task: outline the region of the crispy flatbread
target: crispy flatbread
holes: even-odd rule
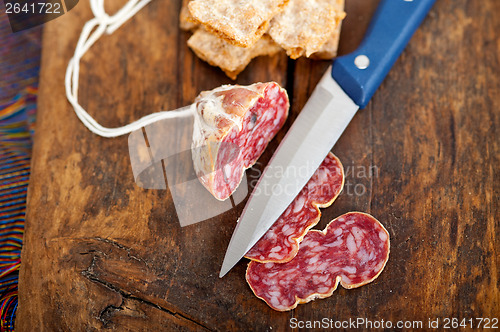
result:
[[[254,57],[265,55],[272,55],[282,50],[268,35],[264,35],[253,47],[246,48],[235,46],[224,40],[203,29],[199,29],[191,36],[187,43],[190,48],[196,53],[198,57],[207,62],[211,65],[220,67],[225,72],[227,76],[234,80],[237,76],[248,64]]]
[[[288,0],[241,0],[237,1],[231,0],[194,0],[187,4],[191,15],[209,31],[217,35],[235,45],[242,47],[249,47],[254,45],[268,29],[270,20],[278,13],[282,11]]]
[[[344,13],[341,17],[337,16],[338,20],[338,23],[331,37],[327,41],[320,49],[320,50],[315,53],[311,55],[311,58],[316,59],[330,59],[334,58],[337,54],[339,44],[340,36],[342,21],[343,17],[345,17],[344,9],[344,0],[332,0],[338,13]]]
[[[286,50],[288,55],[293,59],[303,56],[309,57],[312,54],[320,50],[323,45],[332,37],[341,19],[345,16],[344,12],[338,12],[332,2],[332,0],[290,0],[289,3],[282,12],[278,14],[272,19],[269,30],[269,34],[273,39],[277,43]]]
[[[180,28],[186,31],[190,31],[195,29],[198,28],[199,24],[194,22],[196,22],[196,21],[192,16],[189,11],[188,7],[188,3],[192,1],[193,0],[182,0],[182,5],[180,13],[179,22],[180,20]]]

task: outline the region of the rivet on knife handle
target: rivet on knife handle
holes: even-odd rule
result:
[[[357,50],[347,55],[337,58],[332,64],[332,75],[335,80],[360,108],[364,108],[386,76],[389,71],[433,5],[436,0],[416,0],[412,1],[398,0],[381,0],[367,30],[364,38]],[[364,60],[370,61],[364,66],[357,66]]]

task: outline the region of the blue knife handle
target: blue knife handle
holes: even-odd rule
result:
[[[332,77],[361,109],[365,107],[405,47],[412,36],[427,14],[436,0],[381,0],[368,28],[364,38],[357,50],[347,55],[339,57],[332,63]],[[362,70],[367,64],[367,57],[369,62],[368,66]]]

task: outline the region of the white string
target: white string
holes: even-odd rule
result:
[[[86,22],[83,28],[75,50],[74,56],[69,61],[65,77],[65,86],[67,99],[72,105],[77,116],[89,130],[98,135],[105,137],[115,137],[130,133],[156,121],[174,118],[192,116],[194,111],[192,107],[188,106],[177,110],[157,112],[143,117],[136,121],[122,127],[112,128],[102,127],[93,117],[88,114],[78,102],[78,91],[80,64],[80,60],[88,50],[104,33],[111,34],[152,0],[130,0],[118,11],[114,15],[110,16],[104,11],[104,0],[90,0],[90,6],[95,17]]]

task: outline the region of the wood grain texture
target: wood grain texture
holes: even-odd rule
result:
[[[94,136],[80,123],[66,99],[63,86],[64,72],[84,22],[92,16],[87,2],[80,2],[74,10],[45,26],[39,105],[21,270],[17,330],[23,331],[160,330],[289,330],[289,319],[308,320],[332,319],[342,321],[361,317],[373,320],[421,320],[425,327],[429,319],[448,317],[500,317],[499,268],[499,179],[500,37],[500,3],[496,1],[439,0],[365,110],[360,110],[332,151],[342,160],[347,174],[345,190],[331,207],[322,210],[321,230],[333,217],[354,210],[371,213],[385,225],[391,236],[391,255],[385,270],[375,282],[355,290],[338,289],[332,297],[296,307],[292,312],[275,312],[253,295],[244,278],[246,262],[240,262],[224,279],[217,278],[227,244],[243,205],[205,222],[180,228],[169,190],[144,190],[134,184],[128,153],[127,137],[107,139]],[[180,1],[153,1],[112,36],[105,36],[94,45],[82,61],[79,95],[82,105],[105,126],[119,126],[157,110],[172,109],[189,104],[200,91],[231,82],[222,72],[197,59],[185,44],[190,35],[177,29]],[[307,100],[329,62],[303,60],[289,61],[283,53],[273,57],[255,59],[236,81],[241,84],[273,80],[286,87],[293,101],[290,118],[250,174],[258,174]],[[341,38],[341,54],[356,48],[377,1],[346,1],[347,18]],[[123,3],[119,1],[108,1],[110,13]]]

